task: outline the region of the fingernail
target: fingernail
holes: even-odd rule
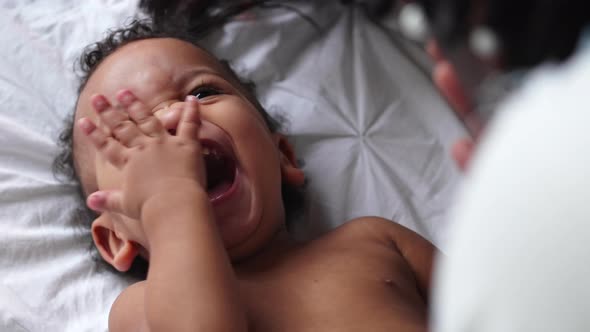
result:
[[[92,125],[88,119],[84,118],[83,118],[78,121],[78,125],[82,128],[83,131],[87,133],[92,129]]]
[[[129,90],[125,90],[119,94],[118,99],[121,103],[127,106],[134,102],[135,98],[135,97]]]
[[[107,107],[107,102],[104,96],[98,96],[93,99],[92,104],[96,111],[100,112],[106,109]]]
[[[197,100],[196,96],[192,95],[188,95],[185,100],[185,101],[189,102],[193,102],[197,101]]]
[[[88,197],[87,202],[88,207],[94,210],[100,210],[102,205],[104,204],[105,198],[103,194],[99,192],[95,192]]]

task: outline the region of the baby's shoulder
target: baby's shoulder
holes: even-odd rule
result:
[[[322,272],[328,265],[333,267],[338,266],[338,271],[347,271],[346,273],[351,275],[371,273],[384,274],[391,272],[392,266],[399,266],[405,268],[403,255],[393,240],[392,235],[397,228],[396,224],[389,220],[375,217],[364,217],[351,220],[313,240],[297,248],[294,255],[290,255],[289,258],[295,258],[293,266],[309,268],[314,269],[312,262],[318,263],[318,266],[322,266]],[[298,264],[300,257],[305,257],[305,264]]]
[[[341,236],[359,237],[376,240],[390,240],[393,235],[406,232],[412,232],[412,231],[393,221],[385,218],[370,216],[353,219],[334,229],[332,232]]]
[[[350,247],[359,247],[365,245],[380,245],[388,250],[403,253],[407,251],[421,251],[432,252],[435,248],[430,242],[415,232],[393,221],[378,217],[361,217],[349,221],[325,235],[323,240]]]
[[[395,246],[391,246],[392,234],[396,232],[398,225],[390,220],[377,217],[361,217],[349,221],[315,239],[314,244],[335,249],[353,249],[360,253],[362,248],[367,248],[378,246],[388,250],[394,249]]]

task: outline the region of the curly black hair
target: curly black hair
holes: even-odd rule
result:
[[[224,23],[232,16],[250,7],[240,6],[239,8],[230,6],[224,11],[215,13],[201,19],[200,24],[188,26],[180,20],[171,21],[135,20],[123,28],[109,31],[104,39],[85,48],[79,60],[79,69],[81,73],[78,94],[84,89],[88,80],[102,61],[119,48],[134,41],[156,38],[174,38],[188,42],[204,50],[198,41]],[[77,185],[78,198],[81,204],[76,217],[84,228],[89,227],[96,214],[85,205],[85,194],[81,184],[75,158],[73,134],[75,111],[65,122],[65,126],[57,139],[60,150],[53,163],[53,171],[57,178],[63,181],[72,182]],[[271,132],[279,132],[282,122],[270,116],[258,101],[255,92],[255,85],[251,82],[241,79],[231,68],[227,61],[219,60],[231,79],[240,84],[247,99],[253,104],[263,117],[266,124]],[[285,210],[287,225],[299,216],[304,207],[304,188],[282,184],[282,196]],[[143,259],[138,257],[128,273],[136,278],[145,279],[147,272],[147,262]],[[114,271],[110,265],[104,263],[94,246],[91,245],[94,259],[102,266]]]

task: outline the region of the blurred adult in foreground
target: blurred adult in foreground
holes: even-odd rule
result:
[[[439,332],[590,331],[590,316],[585,312],[590,306],[590,247],[586,244],[590,235],[590,112],[590,3],[584,0],[555,1],[549,0],[418,0],[426,14],[434,42],[428,48],[437,62],[433,75],[434,81],[474,134],[476,143],[463,141],[456,144],[453,153],[460,166],[466,169],[466,181],[452,214],[447,257],[440,257],[435,275],[435,308],[433,314],[433,330]],[[499,97],[508,89],[511,94],[498,103]]]

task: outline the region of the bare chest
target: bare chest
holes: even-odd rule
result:
[[[412,274],[402,257],[389,248],[375,244],[351,245],[353,246],[310,245],[287,257],[271,269],[251,274],[239,281],[243,299],[247,308],[252,331],[425,331],[426,306],[418,291]]]

